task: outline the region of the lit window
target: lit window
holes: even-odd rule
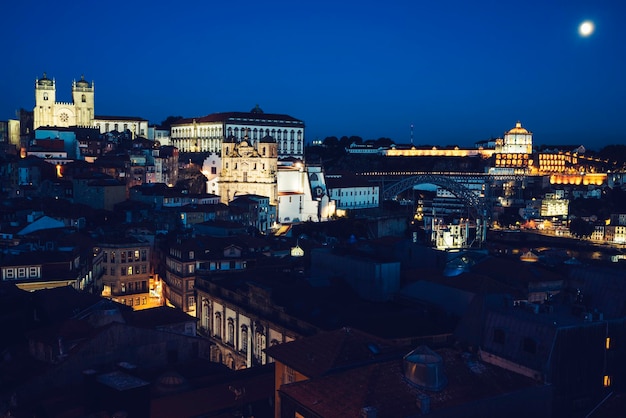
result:
[[[610,337],[606,337],[605,346],[605,347],[607,350],[610,349],[611,344],[611,340]]]
[[[285,382],[283,383],[291,383],[295,381],[295,375],[294,371],[291,367],[287,366],[285,368]]]
[[[603,383],[604,387],[610,387],[611,385],[611,376],[607,375],[605,375],[603,379]]]

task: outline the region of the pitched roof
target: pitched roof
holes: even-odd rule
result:
[[[355,329],[344,327],[333,331],[320,333],[310,337],[270,347],[265,350],[268,355],[308,377],[315,377],[324,375],[339,369],[373,361],[382,354],[396,351],[395,347],[390,343],[384,340]]]
[[[130,316],[130,324],[141,327],[149,327],[153,328],[158,326],[171,325],[198,321],[198,319],[178,309],[164,306],[135,311],[134,310]]]
[[[259,113],[249,112],[220,112],[207,115],[202,117],[181,119],[172,124],[172,127],[193,123],[207,123],[214,122],[229,123],[262,125],[281,126],[304,126],[303,121],[288,115],[282,114]]]
[[[402,358],[355,368],[328,376],[281,386],[279,390],[319,416],[328,418],[335,417],[360,416],[362,410],[367,407],[375,408],[378,416],[391,417],[422,416],[423,412],[419,408],[417,400],[426,395],[430,400],[430,406],[432,413],[450,408],[457,408],[464,404],[490,398],[495,398],[513,392],[543,385],[527,378],[502,369],[481,363],[452,349],[442,349],[435,352],[442,357],[449,383],[440,391],[425,390],[409,383],[404,375]]]

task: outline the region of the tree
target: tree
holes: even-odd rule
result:
[[[181,116],[168,116],[165,120],[161,122],[160,127],[161,125],[161,128],[169,130],[171,127],[171,125],[184,118]]]
[[[335,136],[329,136],[331,137],[326,137],[323,141],[323,145],[330,148],[334,148],[338,146],[339,145],[339,141],[337,137]]]
[[[608,160],[615,163],[619,166],[623,166],[626,162],[626,145],[617,144],[615,145],[610,145],[606,146],[599,151],[597,155],[599,158]]]
[[[595,229],[594,225],[591,223],[586,221],[582,218],[578,217],[571,220],[569,228],[570,230],[570,234],[576,237],[581,238],[586,238],[590,237],[593,233]]]

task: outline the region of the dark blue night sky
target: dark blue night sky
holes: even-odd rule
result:
[[[626,1],[451,0],[433,1],[167,1],[23,1],[12,1],[3,6],[0,35],[3,57],[0,69],[0,119],[14,118],[18,108],[33,109],[35,79],[45,72],[57,81],[57,101],[71,101],[71,81],[84,76],[95,83],[96,115],[140,116],[157,124],[170,115],[191,117],[226,111],[248,111],[258,104],[267,113],[285,113],[305,121],[307,141],[328,136],[357,135],[367,139],[389,137],[401,144],[410,142],[410,125],[414,125],[414,143],[468,146],[479,140],[500,136],[518,121],[533,132],[536,144],[581,144],[593,150],[610,143],[626,143]],[[595,31],[589,37],[579,36],[578,27],[584,20],[594,21]]]

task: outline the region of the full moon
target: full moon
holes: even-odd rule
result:
[[[595,28],[593,23],[590,21],[585,21],[580,24],[579,29],[579,34],[584,37],[590,36],[593,32]]]

